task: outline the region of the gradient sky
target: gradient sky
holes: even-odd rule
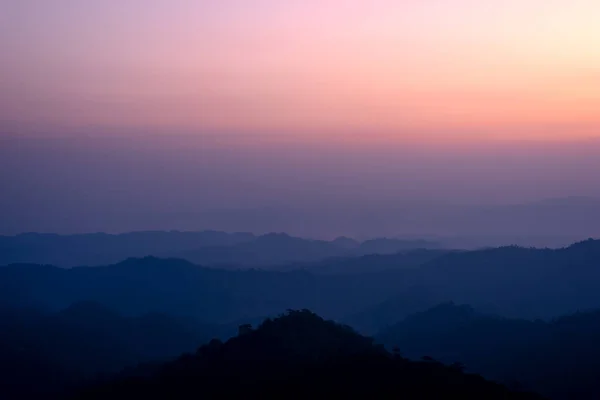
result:
[[[313,236],[442,233],[522,233],[586,235],[599,234],[597,221],[575,204],[576,217],[560,210],[561,220],[540,215],[536,223],[524,218],[490,220],[456,211],[453,205],[502,205],[569,196],[600,197],[600,0],[212,0],[0,0],[0,234],[27,231],[63,232],[122,231],[145,229],[216,229],[262,231],[274,230]]]
[[[76,133],[85,130],[154,133],[268,135],[272,139],[324,142],[352,137],[372,140],[452,140],[480,138],[567,139],[600,136],[600,3],[596,0],[513,0],[491,1],[469,0],[250,0],[5,0],[0,3],[0,118],[3,133]]]

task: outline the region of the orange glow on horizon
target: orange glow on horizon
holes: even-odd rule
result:
[[[252,6],[242,0],[225,0],[218,2],[157,1],[153,7],[140,0],[121,2],[90,1],[85,4],[60,0],[55,5],[41,0],[9,0],[7,20],[0,24],[0,45],[15,56],[0,61],[5,72],[0,77],[0,119],[21,125],[79,127],[91,125],[162,131],[259,133],[297,141],[374,140],[467,140],[490,138],[515,139],[554,139],[600,137],[600,2],[590,0],[510,0],[495,2],[449,0],[432,3],[410,0],[405,2],[340,0],[287,1],[259,0]]]

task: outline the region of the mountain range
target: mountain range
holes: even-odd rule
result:
[[[0,236],[0,264],[27,263],[50,264],[63,267],[85,266],[96,266],[116,263],[126,258],[152,256],[167,258],[182,258],[198,264],[209,266],[231,267],[270,266],[295,262],[312,262],[326,259],[330,257],[351,257],[369,254],[390,254],[411,249],[419,249],[440,248],[438,242],[416,239],[395,239],[381,238],[359,242],[350,238],[340,237],[331,241],[305,239],[293,237],[283,233],[273,233],[257,236],[250,233],[229,233],[214,231],[192,232],[164,231],[152,231],[150,232],[135,232],[115,235],[103,233],[72,235],[65,235],[30,233],[13,236]]]
[[[192,351],[213,338],[224,340],[235,335],[238,327],[277,317],[286,310],[309,309],[327,318],[350,326],[362,334],[371,335],[389,350],[372,359],[387,379],[368,378],[368,383],[387,384],[408,365],[430,371],[432,358],[441,362],[438,372],[444,374],[443,364],[501,382],[512,389],[528,389],[556,399],[593,398],[600,393],[596,385],[600,351],[595,344],[600,336],[600,295],[596,287],[600,279],[600,241],[591,239],[558,249],[539,249],[511,246],[470,251],[434,249],[407,250],[389,254],[332,257],[324,260],[274,264],[262,268],[229,266],[224,268],[202,266],[182,259],[153,257],[131,258],[111,265],[64,268],[37,264],[13,264],[0,267],[0,360],[2,383],[19,396],[33,378],[44,391],[72,388],[75,383],[95,386],[89,396],[105,391],[102,381],[113,381],[116,372],[126,368],[121,378],[132,377],[163,381],[161,369],[183,371],[182,380],[187,385],[185,370],[197,378],[196,358],[205,356],[187,355],[172,364],[167,363],[179,354]],[[320,317],[300,313],[309,327],[291,324],[308,335],[323,335]],[[387,364],[398,353],[415,361],[426,355],[428,360],[415,364]],[[250,343],[241,348],[221,343],[216,347],[234,348],[233,354],[248,354]],[[282,380],[297,374],[298,359],[294,359]],[[233,367],[229,359],[219,356],[208,364]],[[133,390],[145,393],[147,381],[133,383]],[[351,248],[354,242],[340,238],[340,247]],[[294,341],[287,330],[280,339],[285,343]],[[264,352],[280,352],[280,348],[263,348]],[[121,392],[119,382],[115,397],[131,391]],[[223,372],[219,379],[235,379]],[[324,364],[310,364],[319,371]],[[345,371],[335,359],[337,371]],[[312,381],[307,387],[315,387],[319,381]],[[289,243],[285,235],[276,239]],[[304,352],[304,344],[294,351]],[[335,338],[328,345],[337,346]],[[246,343],[241,338],[232,343]]]

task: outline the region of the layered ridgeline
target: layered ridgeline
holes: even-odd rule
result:
[[[156,231],[154,232],[136,232],[112,235],[104,233],[65,235],[30,233],[13,236],[0,236],[0,265],[15,263],[27,263],[50,264],[61,267],[88,266],[96,266],[116,263],[127,258],[152,256],[167,258],[182,258],[194,263],[210,266],[233,266],[237,267],[260,266],[272,266],[295,262],[311,262],[333,257],[351,257],[370,254],[389,254],[412,249],[431,249],[440,247],[439,243],[425,240],[375,239],[359,242],[352,239],[341,237],[331,241],[302,239],[281,233],[273,233],[259,236],[249,233],[228,233],[216,231],[189,232],[167,231]]]
[[[132,316],[155,312],[196,318],[206,323],[228,323],[243,319],[276,315],[282,310],[308,308],[326,317],[349,322],[362,331],[373,333],[412,313],[421,311],[446,301],[469,304],[478,309],[506,316],[528,318],[551,318],[587,309],[600,308],[600,293],[597,289],[600,278],[600,241],[590,240],[557,250],[510,247],[476,251],[427,254],[420,264],[405,254],[331,261],[336,273],[322,274],[314,271],[329,268],[322,264],[317,268],[287,271],[255,270],[229,270],[206,268],[182,260],[153,258],[131,259],[105,267],[82,267],[67,269],[41,265],[19,264],[0,268],[0,301],[10,304],[57,311],[79,301],[95,301],[123,314]],[[354,273],[342,273],[346,267]]]
[[[556,399],[600,399],[600,311],[573,314],[550,321],[515,319],[480,313],[469,306],[444,303],[425,312],[414,314],[376,335],[377,342],[385,344],[389,349],[400,348],[403,356],[416,359],[426,355],[447,364],[460,363],[468,370],[515,387],[526,388]]]
[[[325,397],[343,398],[399,398],[412,399],[453,397],[464,399],[535,399],[539,397],[529,393],[509,391],[506,387],[487,381],[476,375],[465,374],[460,368],[448,367],[436,362],[414,362],[386,352],[383,348],[373,345],[372,340],[357,334],[350,328],[327,321],[308,311],[293,311],[281,317],[264,321],[255,331],[245,326],[238,336],[224,343],[215,340],[200,348],[195,353],[185,354],[175,361],[151,368],[143,368],[139,371],[131,371],[123,377],[80,390],[73,399],[186,398],[306,398]]]
[[[417,358],[427,354],[446,363],[464,362],[468,369],[513,386],[515,382],[556,398],[580,397],[597,398],[600,392],[593,384],[598,380],[594,342],[600,335],[593,327],[594,319],[590,317],[588,325],[577,323],[575,336],[568,330],[554,330],[555,322],[529,322],[538,318],[550,319],[582,310],[600,309],[600,294],[597,289],[600,278],[600,242],[591,240],[557,250],[527,249],[512,247],[465,252],[422,250],[397,254],[335,259],[302,265],[302,269],[294,270],[297,265],[271,270],[227,270],[202,267],[183,260],[145,257],[102,267],[82,267],[67,269],[43,265],[21,264],[0,267],[0,291],[2,348],[0,352],[3,382],[20,383],[33,388],[61,384],[93,378],[99,373],[109,374],[140,362],[165,360],[192,349],[214,337],[225,339],[235,332],[238,324],[251,323],[280,314],[283,310],[308,308],[328,318],[344,322],[392,347],[397,344],[404,355]],[[502,326],[492,325],[489,335],[465,332],[466,341],[440,349],[433,345],[448,343],[441,337],[446,325],[427,324],[413,336],[406,334],[420,313],[447,301],[472,305],[478,317],[499,314]],[[531,349],[542,355],[553,354],[553,347],[571,349],[553,360],[528,353]],[[454,311],[452,307],[438,314],[452,327]],[[552,341],[544,334],[538,335],[538,327],[552,327]],[[526,327],[511,334],[504,325]],[[531,341],[548,344],[545,348],[528,346]],[[507,333],[502,338],[492,335],[496,331]],[[394,330],[399,322],[407,328]],[[582,363],[587,349],[591,356]]]

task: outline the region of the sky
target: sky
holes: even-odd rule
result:
[[[597,136],[600,123],[600,2],[593,0],[513,0],[493,1],[459,0],[287,0],[212,0],[4,0],[0,6],[0,45],[3,53],[0,83],[0,120],[13,130],[32,131],[55,129],[78,131],[89,127],[159,133],[270,135],[270,140],[329,141],[358,137],[366,141],[467,140],[478,138],[509,138],[558,139]]]
[[[367,0],[194,0],[0,0],[0,206],[0,234],[28,231],[73,232],[167,229],[287,230],[303,235],[449,233],[462,221],[445,217],[456,214],[453,206],[521,204],[562,197],[600,197],[597,175],[600,165],[600,7],[598,0]],[[430,220],[442,208],[444,224]],[[464,232],[476,235],[485,230],[479,226]]]

